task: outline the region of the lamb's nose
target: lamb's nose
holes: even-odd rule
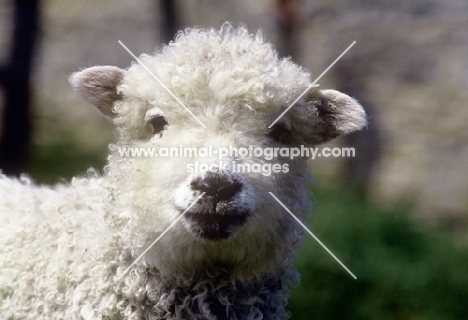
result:
[[[242,183],[236,179],[226,174],[214,173],[208,173],[203,179],[199,177],[191,182],[191,189],[198,191],[205,192],[207,196],[215,202],[218,202],[228,200],[236,195],[242,188]]]

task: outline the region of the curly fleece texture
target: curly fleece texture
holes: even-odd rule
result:
[[[307,163],[301,159],[274,159],[289,164],[289,173],[268,176],[250,172],[240,174],[243,187],[237,205],[248,209],[250,214],[244,225],[228,239],[212,241],[195,236],[189,232],[189,221],[182,219],[121,278],[123,272],[181,213],[195,199],[189,183],[201,175],[184,170],[189,162],[209,160],[189,158],[152,158],[120,157],[116,149],[121,146],[158,147],[249,146],[280,146],[268,134],[268,126],[310,83],[310,74],[287,59],[279,59],[273,47],[265,42],[261,33],[251,34],[243,27],[235,28],[226,23],[220,30],[188,29],[178,34],[175,40],[153,55],[142,55],[140,59],[208,128],[203,128],[137,63],[126,70],[110,67],[94,67],[72,75],[71,83],[77,93],[113,119],[116,126],[117,143],[110,146],[110,156],[103,177],[93,171],[66,184],[51,186],[37,186],[28,178],[12,179],[0,174],[0,319],[285,319],[289,316],[285,310],[290,286],[298,283],[298,275],[292,268],[304,231],[266,192],[274,193],[303,221],[311,208],[307,186],[309,179]],[[289,128],[293,143],[317,143],[360,128],[365,124],[364,111],[355,101],[334,91],[324,91],[318,95],[305,96],[280,122]],[[154,134],[148,119],[155,115],[163,115],[167,125],[161,134]],[[266,163],[264,159],[243,158],[236,161],[246,163]]]

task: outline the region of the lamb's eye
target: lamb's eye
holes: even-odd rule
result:
[[[290,141],[291,137],[291,131],[288,125],[284,122],[278,121],[280,122],[275,123],[268,133],[268,134],[274,141],[282,143],[287,143]]]
[[[152,117],[149,119],[148,119],[147,123],[151,125],[153,129],[153,133],[154,135],[159,134],[163,131],[168,124],[169,124],[167,120],[164,116],[160,115],[155,115],[157,116]]]
[[[166,117],[165,118],[163,110],[156,106],[152,105],[151,105],[147,112],[146,112],[144,120],[146,126],[151,128],[152,130],[152,134],[155,135],[159,135],[159,137],[162,137],[162,132],[167,128],[165,127],[169,124]]]

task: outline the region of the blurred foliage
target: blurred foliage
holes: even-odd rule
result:
[[[83,143],[79,138],[68,135],[64,135],[62,139],[58,139],[45,144],[34,143],[32,147],[32,154],[30,174],[36,182],[50,184],[70,180],[73,176],[85,174],[89,168],[93,168],[101,172],[107,161],[107,147],[100,152],[83,147]]]
[[[358,277],[356,281],[342,269],[312,238],[307,237],[304,247],[300,251],[297,266],[301,274],[301,285],[294,289],[288,307],[294,320],[309,319],[468,319],[468,251],[466,247],[456,246],[451,237],[409,218],[406,209],[382,209],[365,201],[363,197],[350,188],[342,187],[332,191],[314,187],[314,203],[317,208],[309,224],[312,231]]]

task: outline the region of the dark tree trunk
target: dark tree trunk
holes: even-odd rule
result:
[[[39,7],[39,0],[16,0],[14,3],[14,30],[12,48],[10,59],[7,66],[1,69],[2,84],[5,90],[5,106],[3,116],[2,133],[0,143],[0,167],[3,172],[9,175],[18,175],[27,171],[29,156],[29,145],[31,128],[30,111],[30,80],[36,35],[38,27]]]
[[[363,197],[370,188],[370,181],[375,166],[379,161],[381,150],[381,136],[376,117],[372,116],[376,113],[374,105],[366,100],[368,90],[366,84],[362,79],[365,79],[366,67],[364,63],[369,60],[345,57],[334,67],[338,82],[337,89],[357,99],[363,106],[369,119],[367,127],[364,130],[352,133],[346,137],[346,147],[355,147],[356,155],[352,158],[346,158],[345,166],[347,182],[353,187],[363,192]]]
[[[299,55],[299,47],[298,32],[303,22],[302,7],[300,3],[296,0],[276,0],[276,18],[278,30],[278,43],[277,45],[280,57],[289,56],[294,60],[297,60]]]
[[[175,34],[179,28],[179,24],[176,6],[175,0],[160,0],[160,8],[162,13],[161,18],[161,39],[163,43],[167,43],[172,40]]]

